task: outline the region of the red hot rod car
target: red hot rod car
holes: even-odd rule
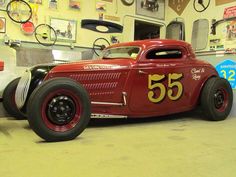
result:
[[[226,118],[231,110],[233,98],[232,88],[226,79],[220,78],[213,66],[204,61],[197,60],[190,44],[182,41],[168,40],[144,40],[118,44],[110,46],[103,50],[100,59],[57,65],[39,65],[27,70],[22,77],[14,80],[8,85],[3,94],[4,107],[15,116],[22,116],[27,112],[28,121],[33,130],[41,137],[47,141],[59,141],[72,139],[79,135],[86,127],[91,117],[108,118],[116,117],[125,118],[133,118],[157,116],[171,114],[191,110],[200,104],[207,118],[211,120],[222,120]]]

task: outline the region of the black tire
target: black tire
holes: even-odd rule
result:
[[[71,79],[65,78],[54,78],[43,83],[38,87],[34,90],[29,99],[27,107],[28,119],[29,123],[31,127],[35,132],[38,135],[45,140],[50,142],[57,141],[64,141],[73,139],[83,132],[89,122],[91,113],[91,105],[89,97],[87,92],[82,86],[82,85]]]
[[[225,79],[217,77],[213,77],[206,81],[201,94],[201,105],[203,112],[204,112],[207,119],[215,121],[220,121],[226,119],[230,112],[232,107],[233,101],[233,94],[232,89],[228,81]]]
[[[26,115],[17,108],[15,101],[15,92],[20,79],[21,78],[16,78],[8,84],[4,90],[3,95],[3,106],[9,115],[10,115],[15,118],[19,120],[26,119]]]
[[[31,19],[32,15],[32,9],[28,3],[26,1],[22,0],[13,0],[8,3],[6,8],[7,14],[11,20],[17,23],[25,23],[29,21]],[[11,8],[14,7],[14,3],[18,3],[22,5],[20,6],[24,6],[28,11],[28,15],[27,18],[23,20],[19,19],[15,19],[12,15]],[[23,12],[23,10],[26,11],[25,9],[21,9]]]

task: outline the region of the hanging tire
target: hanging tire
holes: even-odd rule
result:
[[[64,141],[73,139],[83,132],[89,122],[91,113],[91,104],[86,90],[78,83],[73,80],[66,78],[57,78],[46,81],[34,90],[29,99],[27,108],[28,120],[31,127],[35,132],[38,135],[45,140],[50,142],[55,141]]]
[[[225,79],[217,77],[212,77],[214,78],[211,78],[207,81],[206,82],[203,88],[201,95],[201,105],[202,109],[206,116],[209,120],[218,121],[226,119],[230,112],[232,107],[233,101],[233,94],[232,89],[228,81]]]
[[[24,119],[26,119],[26,115],[17,108],[15,101],[15,92],[20,79],[21,78],[16,78],[7,85],[4,90],[3,95],[3,106],[9,115],[10,115],[15,118],[19,120]]]

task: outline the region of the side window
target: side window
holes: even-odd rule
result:
[[[182,58],[182,53],[180,49],[156,49],[149,51],[146,56],[147,59],[178,59]]]

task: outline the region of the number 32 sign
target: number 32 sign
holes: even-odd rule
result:
[[[221,77],[227,79],[230,83],[232,88],[235,89],[236,89],[236,62],[231,60],[226,60],[222,62],[217,65],[216,68],[217,71],[220,76]]]

